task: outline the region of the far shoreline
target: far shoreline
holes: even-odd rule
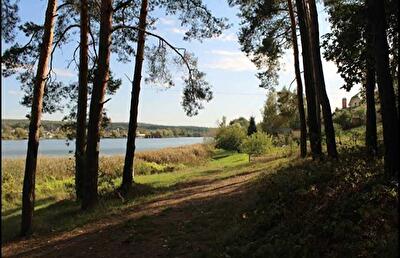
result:
[[[181,138],[212,138],[212,136],[175,136],[173,137],[136,137],[136,139],[162,139]],[[76,139],[60,138],[40,138],[40,140],[64,140],[73,141]],[[19,141],[28,140],[28,138],[10,139],[5,139],[3,138],[0,140],[5,141]],[[103,137],[99,139],[101,140],[104,139],[127,139],[127,137]]]

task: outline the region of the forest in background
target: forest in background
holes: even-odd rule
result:
[[[146,135],[142,137],[154,138],[175,137],[205,137],[212,136],[215,129],[206,127],[188,126],[176,126],[160,125],[145,123],[138,123],[138,133]],[[2,139],[6,140],[19,139],[26,139],[28,136],[29,120],[21,119],[2,119]],[[43,120],[41,127],[41,138],[48,139],[64,139],[69,137],[70,130],[65,127],[67,123],[60,121],[55,121]],[[124,122],[109,122],[102,132],[102,138],[123,138],[127,136],[128,130],[128,123]]]

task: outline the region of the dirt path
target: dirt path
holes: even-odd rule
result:
[[[64,232],[47,236],[40,236],[25,240],[21,240],[8,243],[2,247],[2,256],[7,257],[189,257],[202,253],[207,253],[218,240],[217,227],[224,229],[224,220],[232,216],[233,210],[238,210],[250,194],[255,194],[252,187],[251,180],[261,172],[255,172],[219,180],[205,180],[197,181],[176,191],[172,195],[154,200],[126,210],[111,218],[103,219],[68,232]]]

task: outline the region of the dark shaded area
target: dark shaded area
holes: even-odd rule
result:
[[[398,257],[398,199],[396,182],[384,178],[383,164],[381,160],[374,160],[365,155],[367,149],[350,148],[342,150],[340,161],[328,160],[324,162],[298,161],[270,176],[265,176],[261,183],[263,187],[255,204],[246,208],[247,219],[241,223],[227,238],[225,252],[231,257]]]

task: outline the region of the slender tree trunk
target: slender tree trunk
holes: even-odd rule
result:
[[[80,53],[79,76],[78,103],[77,114],[76,137],[75,166],[75,180],[76,196],[78,200],[82,199],[84,187],[83,186],[85,169],[86,141],[86,126],[87,106],[88,84],[88,28],[89,24],[88,11],[88,5],[87,0],[81,0],[80,5]]]
[[[44,31],[37,70],[34,86],[29,129],[29,136],[23,187],[22,208],[21,235],[24,236],[29,234],[32,230],[32,221],[34,209],[35,193],[35,180],[37,165],[37,158],[39,142],[39,130],[41,123],[41,119],[43,103],[43,98],[46,81],[49,70],[48,65],[52,48],[57,1],[55,0],[49,0],[47,7],[44,26]]]
[[[123,174],[121,189],[123,193],[128,192],[131,187],[133,182],[134,170],[133,164],[134,162],[135,148],[135,144],[137,125],[137,121],[139,101],[139,97],[141,84],[143,59],[144,59],[145,33],[147,16],[148,0],[142,0],[140,14],[139,22],[139,26],[142,30],[138,31],[138,37],[137,50],[135,62],[134,76],[132,84],[131,101],[130,114],[128,134],[127,144]]]
[[[366,92],[366,145],[368,152],[371,156],[375,156],[378,152],[377,143],[377,131],[376,120],[375,97],[375,74],[374,70],[373,66],[368,65],[366,73],[366,86],[365,84]]]
[[[300,120],[300,153],[302,158],[306,157],[307,153],[307,131],[305,113],[303,99],[303,88],[300,70],[299,59],[299,55],[297,38],[296,27],[296,23],[295,16],[292,3],[292,0],[288,0],[288,4],[291,23],[292,43],[293,47],[294,63],[295,73],[297,85],[297,92],[298,108]]]
[[[375,66],[377,77],[378,87],[380,99],[383,128],[383,134],[385,149],[384,157],[385,165],[384,164],[386,176],[390,177],[398,175],[399,169],[400,154],[399,147],[399,128],[395,96],[392,78],[390,73],[389,56],[389,49],[386,32],[386,20],[384,6],[384,2],[376,0],[366,0],[369,20],[371,23],[373,39]]]
[[[313,75],[311,59],[310,47],[310,43],[308,35],[306,19],[305,15],[304,0],[296,0],[297,13],[299,22],[302,50],[304,73],[305,84],[305,88],[307,104],[307,119],[308,125],[311,150],[313,159],[320,158],[322,154],[321,138],[321,134],[319,129],[318,120],[318,116],[317,111],[319,110],[317,107],[318,104],[316,98],[316,94],[313,82]]]
[[[374,61],[373,52],[373,48],[371,30],[371,25],[368,20],[366,26],[366,41],[367,47],[366,70],[366,81],[365,85],[366,93],[366,137],[366,146],[369,155],[374,156],[376,155],[378,150],[377,143],[377,131],[376,120],[375,97],[375,83],[376,85],[375,76]]]
[[[88,127],[86,161],[86,171],[84,179],[85,193],[82,200],[82,209],[89,209],[94,207],[98,201],[98,178],[99,156],[100,127],[104,102],[104,99],[109,78],[110,48],[111,44],[112,16],[112,0],[101,0],[101,17],[99,41],[99,47],[98,62],[94,80],[90,106]]]
[[[318,17],[315,0],[307,0],[307,12],[309,12],[310,29],[311,53],[315,79],[316,90],[319,101],[321,105],[326,139],[327,148],[328,156],[335,158],[337,158],[337,154],[335,134],[333,124],[331,108],[329,99],[327,95],[323,71],[322,62],[320,51],[319,34],[318,21]]]

